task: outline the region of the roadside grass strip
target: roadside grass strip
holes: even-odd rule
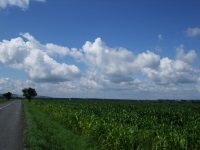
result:
[[[0,99],[0,103],[2,103],[10,101],[11,100],[4,99]]]
[[[41,111],[41,110],[31,103],[26,102],[28,101],[23,101],[24,116],[25,126],[25,131],[24,136],[25,136],[24,140],[25,144],[25,148],[28,150],[39,150],[43,149],[48,150],[66,150],[70,149],[73,150],[84,150],[95,149],[89,143],[87,139],[76,134],[69,130],[63,125],[58,122],[45,113]]]

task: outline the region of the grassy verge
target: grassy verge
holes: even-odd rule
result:
[[[8,102],[10,100],[4,99],[0,99],[0,103]]]
[[[75,134],[64,126],[58,122],[56,121],[48,115],[41,111],[41,110],[31,103],[26,102],[28,101],[23,101],[25,128],[25,138],[24,140],[26,149],[30,150],[45,149],[51,150],[56,149],[62,150],[71,149],[79,150],[90,149],[94,149],[89,143],[87,139],[85,137],[81,137]]]

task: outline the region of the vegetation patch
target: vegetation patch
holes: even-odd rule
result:
[[[8,102],[10,100],[6,99],[2,98],[1,100],[0,98],[0,103]]]
[[[50,116],[42,111],[32,103],[28,103],[28,101],[23,101],[24,114],[25,126],[25,145],[26,149],[30,150],[45,149],[53,150],[53,149],[57,150],[57,149],[61,150],[72,149],[80,150],[87,149],[95,149],[88,143],[87,139],[81,136],[75,134],[71,131],[67,129],[66,128],[65,126],[56,121]]]
[[[60,123],[63,129],[67,128],[78,134],[81,136],[85,136],[89,138],[90,142],[96,145],[100,149],[112,149],[116,150],[137,149],[135,150],[144,149],[167,149],[178,150],[193,149],[195,150],[200,149],[200,105],[198,104],[174,102],[176,103],[142,102],[134,102],[112,101],[101,101],[73,100],[69,101],[51,100],[34,100],[30,106],[34,108],[34,111],[44,112],[48,115],[38,119],[39,121],[43,120],[43,123],[33,123],[37,125],[35,128],[41,129],[41,133],[46,132],[54,132],[54,127],[46,130],[46,126],[42,128],[43,124],[48,123],[48,116],[54,119],[56,124]],[[42,142],[48,142],[52,134],[47,134],[45,140]],[[35,136],[33,135],[28,138]],[[53,141],[57,139],[53,139]]]

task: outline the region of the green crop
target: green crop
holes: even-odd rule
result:
[[[182,103],[167,103],[145,102],[107,101],[86,101],[74,100],[70,101],[48,100],[37,100],[33,101],[34,105],[64,125],[69,129],[81,135],[88,137],[91,143],[96,145],[101,149],[115,149],[113,150],[132,149],[170,149],[181,150],[200,149],[200,104]]]

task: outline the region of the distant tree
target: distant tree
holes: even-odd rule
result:
[[[10,100],[12,96],[12,93],[10,92],[6,92],[8,93],[4,93],[2,96],[7,99]]]
[[[29,104],[30,102],[33,97],[37,96],[37,92],[35,91],[36,90],[30,87],[29,88],[25,88],[22,90],[23,94],[23,96],[27,98],[29,100]]]

